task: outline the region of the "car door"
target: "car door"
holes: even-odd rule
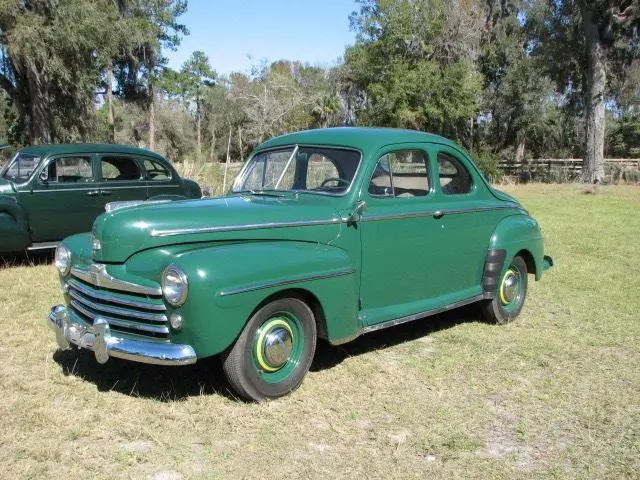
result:
[[[488,193],[485,185],[475,169],[470,165],[468,159],[458,150],[446,145],[430,144],[429,151],[432,164],[432,170],[436,173],[432,208],[438,212],[437,229],[439,237],[439,261],[448,266],[448,273],[440,278],[438,290],[442,294],[449,292],[456,297],[451,299],[457,301],[481,294],[481,282],[486,255],[493,230],[504,214],[499,208],[498,201]]]
[[[98,154],[98,167],[100,178],[100,202],[103,208],[106,203],[118,201],[123,201],[146,200],[148,196],[147,193],[147,187],[144,180],[143,171],[137,159],[133,155],[113,154]]]
[[[439,277],[445,273],[438,259],[437,222],[431,213],[434,193],[428,152],[422,144],[397,146],[381,151],[377,163],[368,176],[368,183],[364,186],[361,198],[367,203],[360,219],[362,250],[361,288],[361,322],[366,326],[420,312],[429,309],[429,300],[436,296]]]
[[[58,241],[72,234],[90,231],[94,220],[103,211],[98,201],[99,191],[95,177],[92,153],[91,154],[57,155],[45,161],[32,181],[32,186],[29,191],[21,192],[19,201],[27,213],[34,243],[39,242]]]

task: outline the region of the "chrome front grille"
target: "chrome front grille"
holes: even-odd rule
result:
[[[72,278],[68,282],[69,305],[74,313],[90,324],[98,317],[105,319],[113,331],[134,335],[149,337],[162,341],[168,340],[169,331],[166,310],[161,294],[155,289],[119,281],[108,275],[104,266],[93,267],[91,270],[74,267],[71,271]],[[107,282],[103,279],[106,274]]]

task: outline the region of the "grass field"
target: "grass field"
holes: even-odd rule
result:
[[[515,323],[501,327],[481,323],[476,310],[469,308],[370,335],[336,349],[320,344],[313,368],[300,389],[288,398],[261,405],[241,403],[230,395],[215,359],[184,368],[150,367],[113,360],[100,367],[90,354],[57,351],[53,337],[42,320],[51,305],[61,301],[56,274],[45,257],[32,265],[18,263],[0,268],[0,324],[4,331],[0,345],[0,478],[264,478],[539,478],[639,478],[640,465],[640,187],[605,187],[593,196],[572,185],[529,185],[509,188],[542,224],[548,252],[557,264],[539,283],[532,283],[524,312]]]

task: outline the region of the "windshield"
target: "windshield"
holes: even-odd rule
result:
[[[324,147],[292,146],[276,150],[272,150],[258,153],[251,158],[234,184],[233,192],[290,191],[303,191],[339,195],[345,193],[350,187],[361,160],[360,152],[353,150]]]
[[[40,157],[38,157],[21,153],[18,153],[8,164],[2,171],[2,177],[11,181],[19,183],[27,181],[40,162]]]

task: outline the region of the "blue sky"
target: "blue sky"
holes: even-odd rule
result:
[[[263,60],[272,61],[281,59],[298,60],[314,64],[331,65],[343,55],[345,46],[355,43],[355,34],[349,28],[349,14],[358,7],[352,0],[190,0],[188,11],[179,20],[190,29],[190,35],[184,38],[176,52],[165,51],[171,67],[177,70],[193,51],[202,49],[208,56],[212,66],[218,73],[227,74],[233,71],[248,72],[253,64],[260,64]]]

